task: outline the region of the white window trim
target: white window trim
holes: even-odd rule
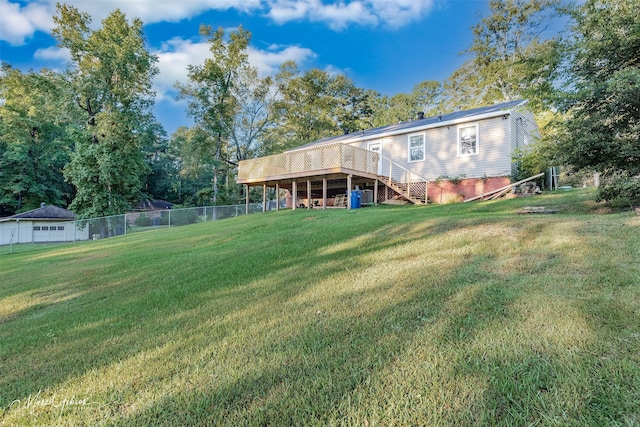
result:
[[[457,156],[459,157],[474,156],[479,154],[480,148],[480,142],[479,123],[466,123],[468,124],[459,125],[457,128],[457,138],[456,142],[457,146]],[[461,129],[470,127],[475,127],[476,142],[475,147],[475,153],[461,153]]]
[[[419,132],[421,133],[417,133],[409,134],[407,137],[407,155],[408,163],[424,162],[426,159],[426,132]],[[411,157],[411,137],[415,136],[419,136],[418,135],[422,136],[423,142],[423,154],[422,159],[416,160],[412,160]]]

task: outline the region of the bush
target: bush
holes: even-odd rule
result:
[[[179,210],[171,211],[171,226],[177,226],[193,224],[198,222],[198,214],[196,209],[183,209]]]
[[[597,197],[597,201],[618,202],[626,203],[632,206],[640,204],[640,179],[637,177],[631,177],[625,172],[618,172],[604,177],[603,183],[599,189]]]
[[[147,217],[143,212],[134,222],[136,226],[151,226],[152,224],[152,219],[148,217]]]

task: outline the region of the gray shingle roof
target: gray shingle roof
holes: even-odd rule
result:
[[[58,207],[54,205],[46,205],[39,208],[14,215],[4,219],[34,219],[57,220],[75,220],[76,214],[66,209]]]
[[[352,133],[330,137],[308,143],[290,150],[291,151],[329,144],[344,142],[352,142],[356,139],[367,139],[376,137],[377,135],[393,133],[401,133],[416,128],[440,124],[445,127],[448,122],[453,122],[465,119],[473,120],[474,117],[494,113],[508,113],[511,109],[525,105],[528,102],[524,100],[516,100],[479,108],[445,114],[386,126],[358,131]]]

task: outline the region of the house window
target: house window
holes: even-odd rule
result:
[[[43,231],[48,231],[49,229],[49,227],[47,226],[42,226],[41,229]]]
[[[57,226],[57,230],[60,231],[64,231],[64,226]]]
[[[41,229],[41,227],[39,226],[34,226],[33,229],[35,231],[40,231]]]
[[[458,127],[458,156],[470,155],[474,155],[478,154],[478,146],[479,142],[478,133],[478,125],[476,124],[474,125]]]
[[[424,133],[420,134],[409,135],[409,162],[421,161],[425,160],[425,137]]]

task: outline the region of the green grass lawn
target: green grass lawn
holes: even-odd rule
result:
[[[573,425],[577,426],[640,425],[640,218],[629,212],[611,213],[593,201],[593,191],[577,190],[525,199],[422,207],[384,207],[343,210],[282,211],[149,232],[0,257],[0,425],[381,425]],[[554,215],[517,215],[524,206],[543,206],[561,211]]]

